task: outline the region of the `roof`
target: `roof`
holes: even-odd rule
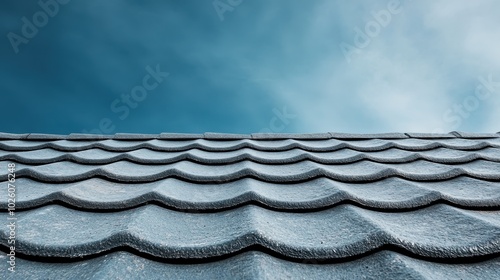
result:
[[[15,172],[16,272],[6,274],[8,279],[65,278],[87,279],[162,278],[185,279],[236,278],[252,279],[401,278],[462,278],[499,279],[500,263],[500,133],[482,134],[454,132],[445,134],[396,133],[382,134],[263,134],[241,135],[212,133],[147,135],[141,134],[93,135],[76,134],[64,135],[0,133],[0,175],[5,185]],[[7,264],[9,229],[2,226],[0,261]],[[0,192],[1,219],[8,224],[8,191]],[[8,163],[15,163],[15,170],[7,170]]]

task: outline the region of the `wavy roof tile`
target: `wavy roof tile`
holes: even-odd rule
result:
[[[398,133],[380,134],[256,134],[248,135],[212,133],[143,135],[139,134],[89,135],[79,134],[61,135],[0,133],[0,176],[4,186],[8,180],[7,163],[16,164],[16,272],[5,274],[7,279],[115,279],[171,278],[176,279],[299,279],[394,278],[417,279],[437,278],[500,279],[500,133],[480,134],[452,132],[447,134]],[[1,262],[7,263],[9,228],[3,227],[0,233],[2,251]],[[8,192],[0,192],[1,219],[7,222]]]

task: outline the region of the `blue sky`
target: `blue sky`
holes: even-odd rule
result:
[[[0,120],[0,131],[18,133],[32,132],[61,134],[87,132],[110,134],[120,132],[149,133],[174,132],[220,132],[233,133],[278,132],[304,133],[315,132],[446,132],[454,130],[476,132],[500,132],[500,32],[500,2],[492,0],[399,0],[358,1],[302,0],[169,0],[155,1],[89,0],[83,1],[69,0],[13,1],[0,2],[0,62],[0,91],[3,114]]]

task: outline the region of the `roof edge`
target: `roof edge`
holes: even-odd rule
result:
[[[151,140],[155,139],[166,140],[194,140],[198,139],[219,140],[240,140],[244,139],[263,140],[282,140],[286,139],[305,140],[321,140],[328,139],[351,140],[386,139],[405,139],[409,138],[422,139],[449,139],[453,138],[472,139],[477,139],[500,138],[500,132],[494,133],[473,133],[453,131],[449,133],[389,133],[367,134],[339,133],[330,132],[326,133],[262,133],[244,134],[214,133],[210,132],[202,134],[176,133],[147,134],[123,133],[118,133],[111,135],[72,133],[68,135],[50,134],[35,133],[19,134],[0,132],[0,140],[92,140],[106,140],[110,139],[119,140]]]

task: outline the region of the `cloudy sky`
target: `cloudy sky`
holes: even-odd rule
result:
[[[21,1],[11,0],[0,2],[0,94],[3,113],[0,122],[0,131],[18,133],[32,132],[61,134],[86,132],[110,134],[120,132],[149,133],[172,132],[222,132],[233,133],[278,132],[304,133],[309,132],[446,132],[451,131],[500,132],[500,2],[493,0],[379,0],[375,1],[329,0],[163,0],[153,1],[95,0],[77,1],[59,0]]]

